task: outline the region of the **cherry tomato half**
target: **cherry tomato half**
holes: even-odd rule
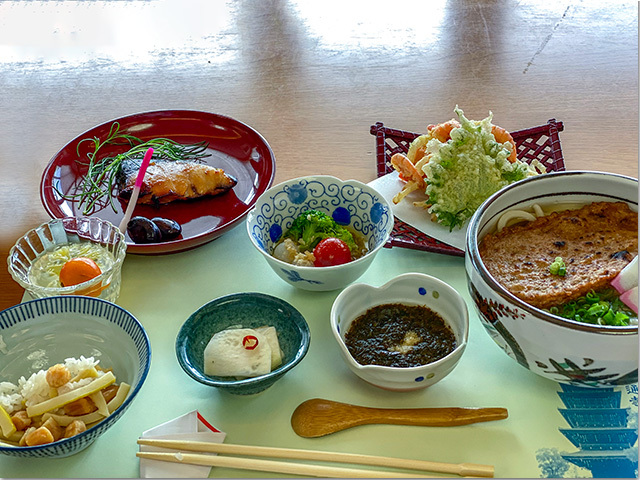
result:
[[[351,260],[351,255],[350,250],[346,243],[340,239],[331,237],[321,240],[314,249],[313,252],[315,258],[314,265],[318,267],[338,265],[350,262]]]

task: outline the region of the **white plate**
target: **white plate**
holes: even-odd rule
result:
[[[396,171],[378,178],[368,184],[379,192],[387,201],[392,207],[393,212],[396,217],[406,223],[412,226],[423,233],[435,239],[464,251],[466,240],[466,232],[468,225],[468,220],[464,223],[462,227],[457,227],[451,232],[449,228],[430,220],[430,216],[426,210],[422,208],[414,206],[412,202],[423,201],[427,198],[424,192],[415,191],[406,196],[399,204],[393,204],[393,198],[403,187],[405,183],[400,179]]]

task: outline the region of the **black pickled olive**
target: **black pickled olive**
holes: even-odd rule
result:
[[[160,230],[154,222],[144,217],[137,216],[132,218],[127,225],[127,231],[132,240],[136,243],[156,243],[161,241],[162,235]]]
[[[181,234],[182,230],[180,224],[173,220],[159,217],[155,217],[150,220],[158,227],[161,233],[162,238],[163,242],[177,238]]]

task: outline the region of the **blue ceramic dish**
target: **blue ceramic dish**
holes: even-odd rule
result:
[[[258,293],[239,293],[218,298],[204,305],[189,317],[180,329],[176,341],[176,353],[179,364],[188,375],[202,384],[224,389],[233,394],[246,395],[258,393],[270,387],[287,372],[294,368],[306,355],[310,342],[310,331],[304,317],[291,305],[285,301],[269,295]],[[282,365],[266,375],[238,380],[231,377],[213,377],[204,374],[204,350],[213,335],[230,327],[240,325],[246,328],[255,328],[267,325],[275,327],[283,357]]]
[[[101,368],[113,368],[117,383],[125,382],[132,386],[122,405],[103,421],[75,436],[45,445],[28,447],[12,447],[0,446],[0,453],[21,457],[65,457],[78,452],[87,447],[121,418],[140,390],[148,374],[151,357],[150,343],[143,326],[126,310],[108,301],[84,296],[56,296],[26,302],[0,312],[0,337],[5,345],[1,345],[0,382],[6,381],[16,384],[21,375],[27,378],[33,373],[58,363],[64,363],[65,358],[85,356],[99,359]]]
[[[255,208],[247,215],[247,231],[252,242],[278,276],[295,287],[307,290],[326,291],[342,288],[360,277],[369,267],[374,258],[386,243],[394,225],[394,217],[390,207],[382,195],[370,186],[354,180],[343,181],[331,176],[309,176],[286,181],[267,190],[257,201]],[[300,214],[308,210],[317,210],[331,216],[338,224],[347,226],[364,238],[369,251],[364,256],[345,264],[327,267],[296,266],[274,258],[272,253],[282,236]]]

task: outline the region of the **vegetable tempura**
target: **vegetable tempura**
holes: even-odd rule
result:
[[[431,215],[431,219],[452,229],[461,226],[490,195],[511,183],[546,171],[542,164],[534,160],[531,165],[517,159],[516,146],[510,134],[502,128],[492,124],[492,114],[480,121],[468,120],[456,105],[455,112],[461,121],[452,120],[442,124],[427,127],[428,133],[417,138],[411,143],[407,156],[395,153],[390,161],[407,185],[394,198],[394,203],[399,203],[408,193],[420,189],[429,197],[425,200],[413,204],[425,208]]]

